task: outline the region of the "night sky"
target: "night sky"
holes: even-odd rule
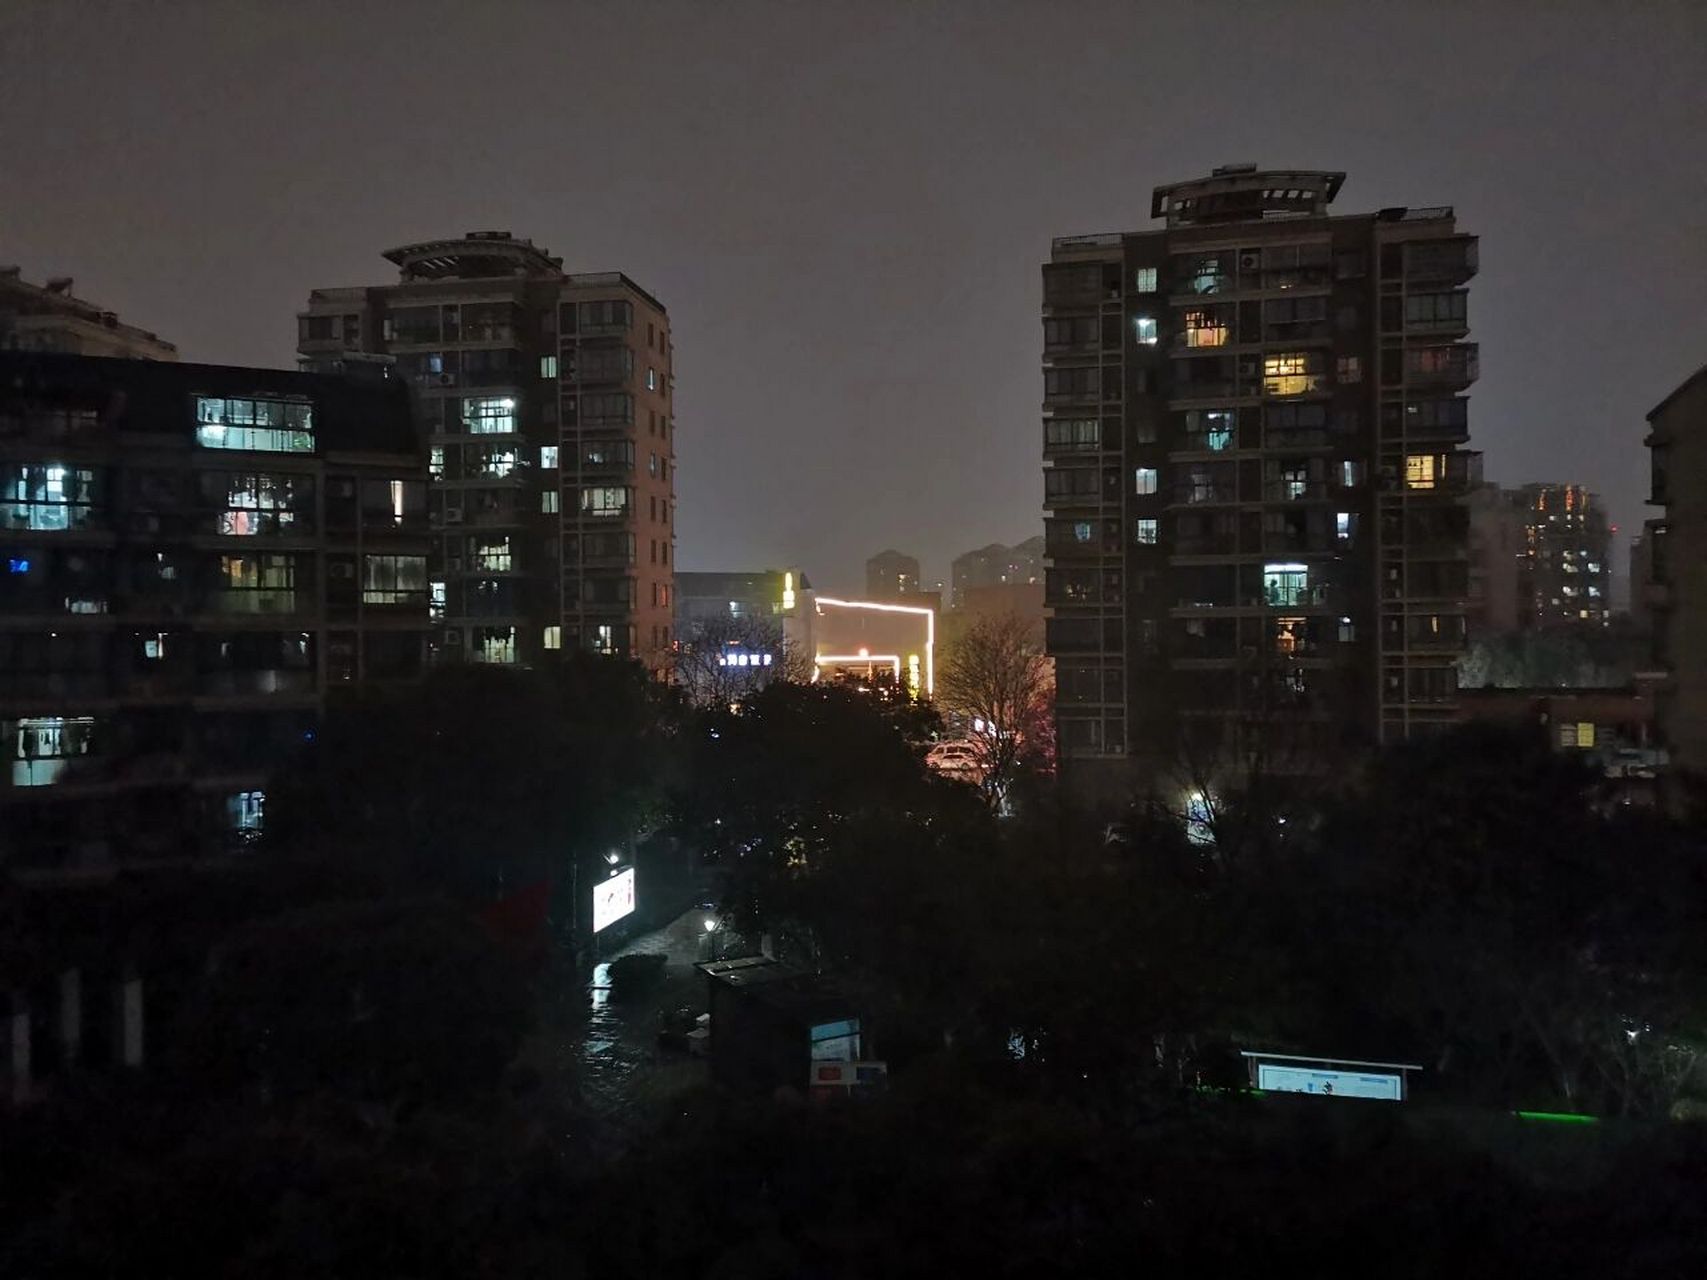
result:
[[[388,282],[386,247],[476,229],[509,229],[562,256],[569,270],[624,270],[667,304],[677,340],[680,565],[691,570],[804,565],[821,587],[857,585],[865,556],[890,545],[919,554],[931,579],[961,550],[1041,532],[1039,270],[1054,235],[1146,228],[1150,188],[1232,162],[1347,170],[1337,211],[1449,203],[1483,243],[1470,314],[1483,365],[1470,420],[1490,479],[1583,481],[1603,492],[1626,532],[1645,515],[1644,413],[1707,358],[1707,4],[1116,4],[334,4],[6,4],[0,5],[0,257],[33,280],[72,274],[77,292],[178,343],[186,360],[291,366],[296,313],[310,287]]]

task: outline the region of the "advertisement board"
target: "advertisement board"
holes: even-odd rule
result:
[[[1403,1097],[1402,1077],[1396,1074],[1372,1073],[1258,1063],[1256,1086],[1265,1091],[1305,1093],[1323,1096],[1341,1096],[1400,1101]]]
[[[593,886],[592,929],[596,933],[635,911],[635,873],[633,868],[626,868]]]

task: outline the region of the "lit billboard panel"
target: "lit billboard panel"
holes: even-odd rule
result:
[[[627,868],[594,885],[592,911],[592,929],[596,933],[634,912],[636,903],[635,890],[635,873],[633,868]]]
[[[1369,1073],[1259,1063],[1257,1069],[1257,1088],[1267,1091],[1306,1093],[1321,1096],[1343,1096],[1397,1101],[1403,1099],[1403,1081],[1399,1074]]]

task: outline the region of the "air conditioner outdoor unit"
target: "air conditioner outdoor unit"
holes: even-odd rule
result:
[[[441,373],[438,378],[438,384],[444,387],[448,387],[456,385],[456,375],[451,373]]]
[[[443,632],[443,642],[448,646],[460,646],[462,639],[462,634],[459,629],[448,629]]]
[[[1260,254],[1256,252],[1239,254],[1239,265],[1241,269],[1253,270],[1260,268]]]
[[[459,507],[446,507],[444,510],[444,521],[448,524],[454,524],[463,522],[463,510]]]

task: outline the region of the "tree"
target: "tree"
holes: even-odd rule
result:
[[[937,670],[936,697],[946,711],[964,723],[981,771],[980,787],[991,804],[999,807],[1009,794],[1019,772],[1051,741],[1049,732],[1052,671],[1034,624],[1012,613],[974,617],[946,646]]]
[[[681,708],[678,694],[636,664],[579,652],[550,667],[531,671],[474,665],[437,669],[416,687],[368,691],[332,710],[320,732],[270,790],[268,844],[300,856],[336,854],[414,892],[437,887],[478,902],[542,880],[566,880],[571,867],[639,839],[660,825],[675,766]]]
[[[783,680],[805,683],[811,678],[811,660],[787,644],[783,626],[779,619],[751,616],[698,619],[670,652],[668,666],[671,678],[691,702],[701,706],[727,706],[774,681]]]

